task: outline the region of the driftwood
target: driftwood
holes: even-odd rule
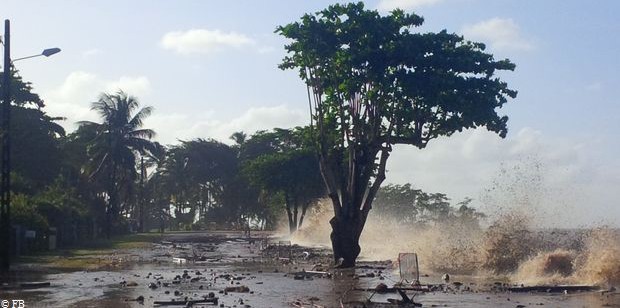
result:
[[[20,283],[18,286],[14,285],[2,285],[0,286],[0,290],[6,290],[27,289],[34,289],[39,288],[50,287],[51,286],[50,282],[23,282],[25,283]]]
[[[214,298],[210,298],[198,300],[194,300],[166,301],[154,301],[154,305],[163,306],[191,306],[195,304],[199,304],[208,303],[215,305],[219,304],[218,303],[218,299],[219,298],[215,297]]]
[[[521,293],[526,292],[535,292],[558,293],[569,292],[592,291],[596,291],[600,290],[600,286],[584,285],[541,285],[539,286],[529,286],[507,287],[506,290],[508,291]]]

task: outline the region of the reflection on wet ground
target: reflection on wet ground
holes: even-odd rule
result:
[[[354,270],[332,270],[329,276],[304,274],[299,272],[321,269],[329,260],[328,256],[315,250],[287,252],[290,256],[266,256],[261,254],[261,249],[265,247],[267,234],[248,240],[235,233],[179,233],[166,235],[163,241],[148,249],[115,252],[130,263],[118,270],[80,271],[42,274],[35,271],[21,271],[11,278],[14,283],[25,281],[50,281],[50,287],[28,290],[0,290],[0,299],[25,299],[27,307],[152,307],[156,301],[182,301],[208,298],[210,293],[219,298],[219,307],[341,307],[341,302],[365,301],[372,295],[372,302],[387,302],[387,298],[399,298],[397,294],[374,294],[363,289],[373,289],[381,283],[391,286],[398,282],[398,269],[393,268],[391,262],[368,262]],[[428,307],[599,307],[605,306],[620,307],[620,295],[616,293],[585,292],[569,294],[513,293],[494,291],[489,286],[494,283],[481,278],[462,276],[451,279],[463,283],[457,287],[453,284],[435,291],[416,294],[414,300]],[[441,283],[440,274],[422,278],[422,283]],[[189,262],[180,264],[171,262],[175,257]],[[206,305],[193,307],[215,307]]]

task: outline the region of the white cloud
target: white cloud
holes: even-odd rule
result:
[[[401,9],[406,10],[416,9],[420,7],[434,5],[444,1],[442,0],[380,0],[376,8],[380,11],[391,11],[397,8]]]
[[[475,24],[467,25],[463,27],[462,32],[467,40],[480,41],[488,45],[495,50],[517,50],[526,51],[534,49],[535,47],[531,40],[524,38],[520,32],[519,26],[511,19],[496,18],[491,19],[479,22]]]
[[[96,114],[90,110],[91,102],[95,101],[101,92],[114,92],[121,89],[131,95],[135,96],[139,99],[150,92],[150,83],[147,77],[143,76],[132,77],[126,76],[122,76],[115,80],[107,80],[91,73],[81,71],[77,71],[69,74],[58,88],[42,94],[42,98],[46,101],[46,111],[53,116],[62,116],[68,119],[62,124],[69,132],[75,128],[75,122],[85,120],[97,120],[98,118]]]
[[[255,107],[247,110],[236,118],[225,120],[216,118],[217,114],[212,111],[208,111],[202,114],[193,114],[175,113],[171,114],[155,113],[147,119],[145,125],[153,129],[158,133],[157,140],[165,144],[172,144],[177,142],[177,140],[187,140],[195,138],[212,138],[227,143],[232,143],[229,138],[234,132],[243,131],[249,135],[259,130],[268,130],[276,127],[285,128],[289,128],[307,124],[309,120],[306,112],[290,109],[285,105],[270,107]]]
[[[175,31],[166,33],[161,40],[161,44],[163,48],[171,50],[183,55],[194,54],[205,54],[224,49],[231,48],[238,49],[257,44],[254,40],[243,34],[232,32],[224,32],[220,30],[194,29],[186,31]]]
[[[123,76],[116,81],[106,82],[106,92],[115,92],[121,90],[136,97],[140,97],[148,94],[151,88],[149,79],[144,76],[133,77]]]

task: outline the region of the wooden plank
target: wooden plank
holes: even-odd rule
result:
[[[520,293],[529,292],[535,292],[558,293],[567,292],[592,291],[596,291],[600,290],[600,286],[584,285],[541,285],[539,286],[529,286],[507,287],[506,290],[508,291]]]

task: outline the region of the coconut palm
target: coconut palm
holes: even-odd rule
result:
[[[116,221],[119,214],[123,209],[121,205],[134,193],[133,189],[137,176],[136,166],[139,156],[150,156],[157,157],[162,146],[150,140],[155,136],[154,130],[142,128],[143,122],[152,112],[152,107],[146,107],[139,109],[139,104],[136,98],[128,95],[121,90],[114,94],[102,93],[97,101],[93,103],[91,109],[97,112],[102,117],[102,123],[97,123],[88,121],[80,122],[81,126],[90,127],[97,132],[88,149],[88,155],[90,159],[90,175],[91,179],[103,181],[108,202],[106,211],[107,215],[106,234],[110,236],[110,228]]]

